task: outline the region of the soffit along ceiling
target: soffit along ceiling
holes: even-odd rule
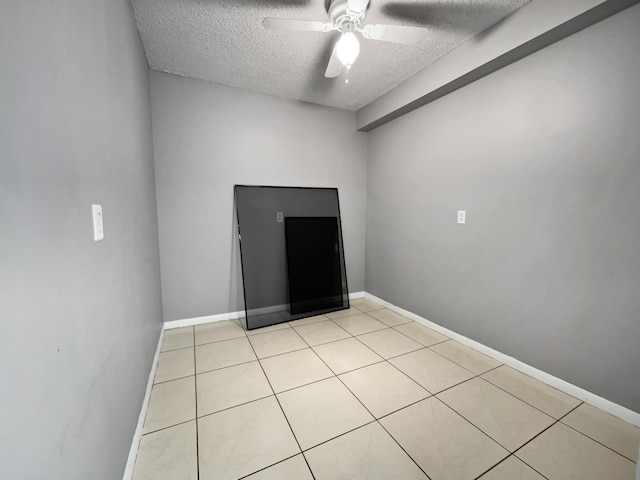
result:
[[[262,21],[265,17],[276,17],[322,21],[328,21],[325,0],[132,0],[136,17],[150,68],[156,70],[293,99],[355,111],[363,107],[434,62],[462,43],[469,41],[506,16],[526,4],[530,0],[372,0],[364,24],[379,23],[428,27],[431,33],[422,45],[414,47],[360,38],[361,51],[349,74],[349,84],[345,83],[344,75],[333,79],[325,78],[324,74],[333,46],[340,34],[336,32],[283,32],[263,29]]]

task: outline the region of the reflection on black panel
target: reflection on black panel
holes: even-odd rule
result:
[[[304,313],[316,310],[342,306],[342,290],[339,251],[338,222],[336,217],[285,217],[286,250],[288,279],[290,314]]]
[[[329,312],[349,307],[341,224],[337,189],[325,188],[235,186],[235,195],[238,224],[247,328],[251,329]]]

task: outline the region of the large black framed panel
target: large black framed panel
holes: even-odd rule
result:
[[[253,329],[342,309],[349,308],[348,291],[340,215],[338,190],[334,188],[285,187],[236,185],[234,189],[240,248],[247,329]]]

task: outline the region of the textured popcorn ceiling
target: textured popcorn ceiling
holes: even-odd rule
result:
[[[530,0],[372,0],[365,23],[385,23],[424,26],[431,29],[431,36],[419,47],[405,46],[361,38],[361,52],[349,75],[349,84],[345,84],[343,76],[332,79],[325,78],[324,73],[331,51],[340,33],[296,32],[279,32],[263,29],[261,22],[266,17],[278,17],[324,21],[328,19],[324,0],[132,0],[148,61],[151,69],[294,99],[351,110],[358,110],[437,60],[458,45],[468,41]]]

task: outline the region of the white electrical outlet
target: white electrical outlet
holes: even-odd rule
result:
[[[464,210],[458,210],[457,215],[457,223],[460,224],[465,224],[466,222],[466,211]]]
[[[103,240],[104,236],[103,218],[101,205],[97,204],[92,204],[93,221],[94,241],[98,241]]]
[[[282,223],[284,218],[283,213],[284,212],[277,212],[277,221],[278,223]]]

